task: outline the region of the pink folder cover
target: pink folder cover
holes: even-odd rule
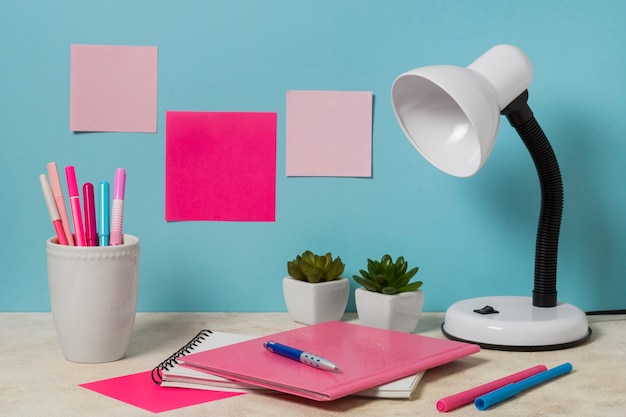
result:
[[[477,352],[481,349],[476,345],[459,342],[335,321],[329,321],[223,347],[185,356],[183,365],[228,378],[320,401],[332,400],[346,396],[444,364]],[[340,368],[338,372],[320,370],[267,351],[262,345],[267,339],[319,355],[335,363]]]

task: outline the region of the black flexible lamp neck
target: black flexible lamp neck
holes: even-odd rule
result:
[[[537,234],[535,258],[535,273],[533,295],[533,305],[539,307],[554,307],[557,303],[557,291],[556,286],[558,247],[559,235],[563,209],[563,187],[561,174],[556,157],[551,146],[528,105],[528,91],[524,92],[512,102],[500,113],[508,118],[510,125],[515,128],[528,150],[533,160],[538,173],[541,190],[541,206]]]

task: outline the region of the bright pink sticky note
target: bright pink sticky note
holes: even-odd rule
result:
[[[331,91],[287,91],[286,100],[286,176],[372,177],[372,113],[373,97],[371,92]]]
[[[167,221],[194,221],[203,220],[226,221],[275,221],[276,159],[276,113],[218,112],[190,112],[168,111],[166,117],[166,197],[165,217]]]
[[[157,413],[231,397],[244,394],[240,392],[229,392],[176,388],[164,388],[154,383],[151,378],[151,371],[128,375],[79,385],[80,386],[104,395],[151,412]]]
[[[134,46],[81,45],[73,44],[71,48],[70,81],[70,130],[77,131],[142,132],[155,133],[157,128],[157,47]]]

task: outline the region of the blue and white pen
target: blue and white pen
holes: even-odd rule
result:
[[[339,369],[335,364],[328,360],[317,355],[284,345],[271,341],[264,342],[264,347],[269,351],[313,367],[316,368],[329,371],[335,371]]]

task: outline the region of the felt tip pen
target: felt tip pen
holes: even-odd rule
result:
[[[98,239],[96,221],[96,214],[94,190],[93,184],[88,182],[83,185],[83,205],[85,217],[85,234],[87,246],[98,246]]]
[[[123,223],[124,205],[125,186],[126,176],[125,170],[119,167],[116,171],[114,181],[114,193],[111,210],[110,239],[110,245],[114,246],[122,244],[123,235],[122,230]]]
[[[305,364],[315,368],[330,371],[335,371],[339,369],[334,363],[317,355],[271,341],[264,342],[264,347],[271,352]]]
[[[46,174],[40,174],[40,180],[41,186],[44,197],[49,213],[52,222],[57,236],[57,242],[62,245],[68,245],[68,242],[65,236],[65,232],[63,228],[62,223],[54,199],[51,188],[45,175]]]
[[[74,166],[68,166],[65,168],[70,204],[74,229],[76,246],[86,246],[82,215],[78,190]]]
[[[109,201],[110,197],[109,192],[109,183],[106,181],[101,181],[99,186],[100,194],[100,200],[99,198],[100,206],[99,215],[100,221],[99,246],[109,246],[109,240],[110,230],[109,226],[110,212],[110,205]]]
[[[74,242],[67,210],[59,176],[56,163],[54,161],[47,164],[48,175],[50,180],[50,184],[56,205],[57,210],[59,214],[64,231],[68,246],[74,246]]]
[[[547,370],[546,365],[538,365],[533,367],[479,386],[441,399],[436,404],[437,411],[447,412],[467,404],[472,403],[479,397],[511,383],[517,382],[543,371]]]
[[[496,404],[511,398],[515,396],[524,390],[531,388],[537,385],[548,381],[572,371],[572,367],[571,363],[565,363],[561,365],[534,375],[515,383],[510,384],[477,398],[474,403],[477,409],[484,410]]]

